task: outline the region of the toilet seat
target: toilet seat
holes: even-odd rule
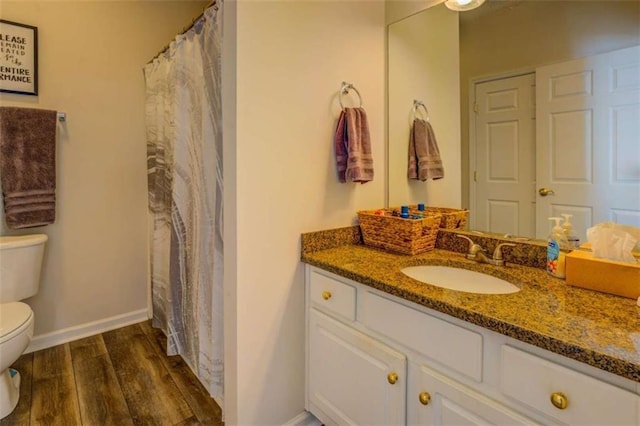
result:
[[[30,307],[30,306],[22,302],[11,302],[9,303],[0,304],[0,344],[5,343],[26,330],[29,326],[33,317],[33,312]]]

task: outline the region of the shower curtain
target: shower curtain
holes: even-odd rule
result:
[[[151,230],[151,256],[150,261],[153,309],[153,325],[162,329],[167,336],[168,355],[180,354],[210,393],[221,405],[223,393],[223,312],[222,168],[221,99],[220,95],[221,5],[215,5],[208,8],[190,30],[174,39],[167,50],[144,68],[146,87],[146,134],[147,138],[149,206]]]

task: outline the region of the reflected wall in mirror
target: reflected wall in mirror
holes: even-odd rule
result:
[[[433,206],[461,207],[461,181],[460,166],[461,156],[460,135],[459,72],[460,66],[458,50],[458,14],[440,4],[420,13],[388,26],[388,90],[389,198],[389,206],[423,203]],[[424,182],[407,179],[409,131],[414,114],[413,105],[414,99],[423,102],[428,112],[428,119],[433,126],[444,167],[444,179]],[[426,118],[421,108],[416,114],[419,118]]]
[[[389,205],[423,201],[431,205],[471,208],[471,227],[485,231],[544,238],[550,229],[546,217],[563,213],[573,214],[574,225],[584,242],[586,227],[608,219],[640,227],[640,50],[628,50],[624,53],[604,54],[640,44],[640,1],[503,1],[489,0],[478,9],[457,14],[448,31],[440,28],[435,36],[424,28],[425,15],[448,15],[442,3],[389,25]],[[415,92],[427,105],[445,164],[445,179],[429,183],[409,182],[406,178],[409,111],[413,97]],[[441,43],[459,38],[459,48],[428,45],[433,41]],[[443,69],[459,77],[458,86],[453,88]],[[555,191],[545,197],[537,191],[543,187]],[[607,95],[622,90],[626,92],[618,98]],[[514,198],[505,191],[521,196]],[[592,60],[575,61],[587,57]]]

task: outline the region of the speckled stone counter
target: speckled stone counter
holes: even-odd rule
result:
[[[302,261],[379,290],[519,340],[632,380],[640,383],[640,309],[633,300],[568,286],[563,280],[549,276],[543,269],[509,263],[504,267],[478,264],[453,251],[438,249],[416,256],[408,256],[387,252],[360,244],[357,227],[350,227],[323,234],[323,243],[315,237],[316,233],[303,235]],[[424,264],[452,266],[487,273],[514,283],[522,290],[514,294],[488,295],[460,292],[424,284],[406,276],[400,270],[405,267]],[[539,250],[533,248],[537,257]]]

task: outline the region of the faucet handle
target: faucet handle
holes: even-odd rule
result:
[[[457,237],[465,239],[470,243],[468,253],[468,255],[471,255],[475,256],[478,252],[482,251],[483,252],[485,251],[481,246],[477,244],[470,238],[464,235],[456,234]]]
[[[467,236],[466,235],[456,234],[456,237],[466,239],[470,244],[470,245],[474,244],[473,240]]]
[[[503,260],[502,249],[503,246],[511,246],[515,248],[516,244],[510,243],[500,243],[495,249],[493,255],[493,259],[498,261],[502,261]]]

